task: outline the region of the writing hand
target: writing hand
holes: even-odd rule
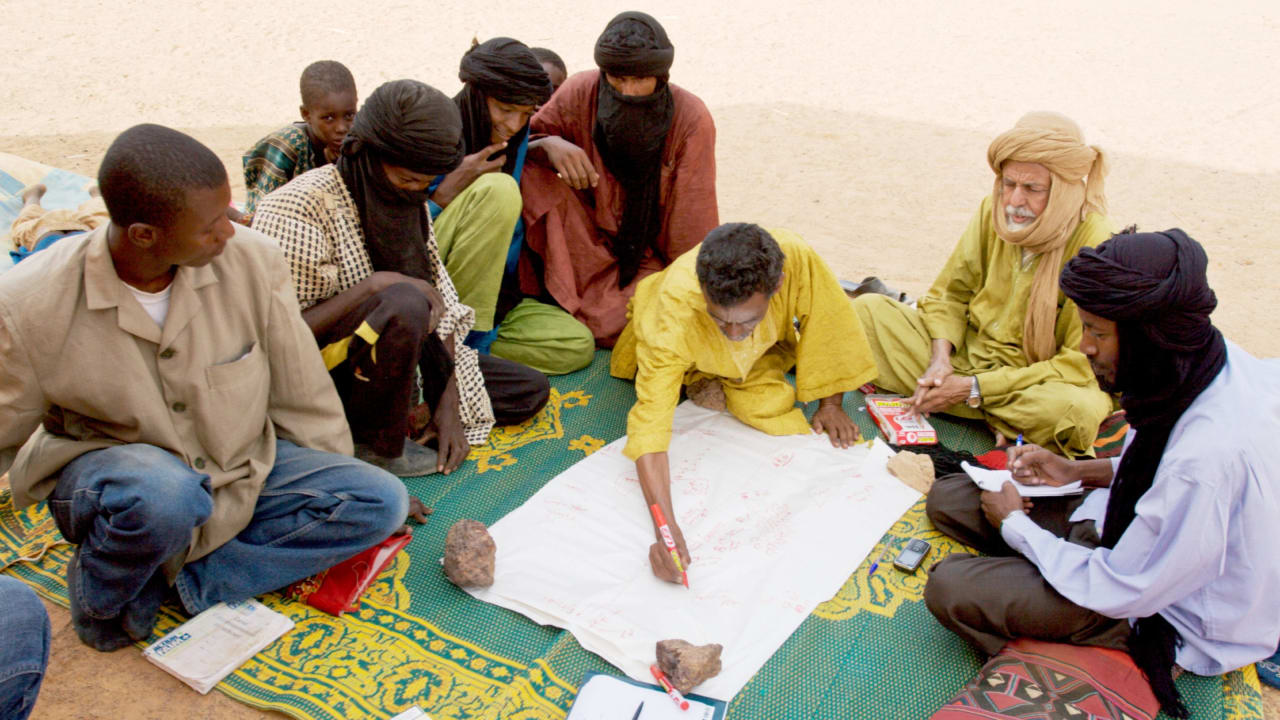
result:
[[[1070,484],[1078,479],[1070,461],[1036,445],[1023,445],[1007,449],[1008,466],[1012,475],[1017,481],[1026,485],[1041,485],[1060,486]]]
[[[658,540],[649,547],[649,558],[653,574],[660,579],[677,584],[682,584],[682,573],[675,563],[659,532],[655,525],[655,534]],[[674,522],[670,522],[668,526],[672,534],[685,571],[688,571],[691,561],[681,530]]]

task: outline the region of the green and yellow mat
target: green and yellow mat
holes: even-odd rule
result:
[[[275,594],[265,597],[265,603],[293,619],[297,627],[217,686],[220,691],[251,706],[277,710],[297,718],[385,719],[414,704],[436,719],[557,720],[565,717],[585,671],[617,672],[581,647],[569,632],[539,625],[516,613],[477,601],[445,580],[439,561],[446,531],[455,520],[470,517],[490,525],[521,504],[561,471],[625,433],[625,415],[635,396],[631,385],[608,376],[608,353],[600,352],[589,368],[555,380],[547,409],[522,426],[496,429],[458,473],[408,481],[409,490],[435,509],[429,523],[414,530],[414,540],[372,587],[357,612],[336,618]],[[819,606],[730,704],[729,717],[745,720],[914,719],[927,717],[978,672],[980,657],[933,619],[921,601],[927,568],[911,576],[887,567],[868,577],[869,558],[863,560],[836,596]],[[7,489],[0,493],[0,566],[55,602],[66,605],[65,567],[70,553],[43,504],[15,513]],[[1253,666],[1221,677],[1181,676],[1177,684],[1197,720],[1262,720],[1262,701]],[[923,499],[895,523],[882,542],[899,548],[911,537],[924,537],[935,546],[929,562],[964,548],[936,532],[925,517]],[[992,445],[983,427],[934,418],[944,444],[980,454]],[[868,437],[875,432],[857,393],[850,393],[845,404]],[[166,606],[153,640],[186,619]],[[1112,426],[1101,440],[1117,443],[1124,433]]]

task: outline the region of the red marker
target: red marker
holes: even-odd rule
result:
[[[687,575],[682,564],[678,550],[668,525],[658,504],[651,504],[651,511],[655,520],[659,527],[659,531],[663,539],[665,545],[673,560],[675,565],[682,575],[682,582],[687,589],[689,586]]]
[[[674,703],[683,711],[687,711],[691,707],[689,703],[676,688],[674,688],[661,669],[654,663],[650,668],[652,675],[665,690]]]

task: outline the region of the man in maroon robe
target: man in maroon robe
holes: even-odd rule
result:
[[[625,324],[627,304],[639,279],[662,269],[699,242],[719,223],[715,185],[715,125],[703,102],[693,94],[667,81],[675,51],[660,24],[645,13],[625,12],[611,20],[595,47],[595,60],[600,69],[574,74],[531,120],[531,132],[546,136],[530,142],[530,159],[521,182],[528,251],[521,263],[521,288],[527,295],[549,296],[591,329],[600,347],[611,347]]]

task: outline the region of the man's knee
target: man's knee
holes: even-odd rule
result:
[[[474,193],[476,202],[489,206],[496,213],[502,215],[518,216],[522,208],[522,198],[519,187],[512,176],[501,172],[493,172],[482,175],[474,181],[464,192]]]
[[[560,348],[554,355],[548,358],[549,369],[543,369],[549,375],[566,374],[587,367],[594,359],[596,347],[595,339],[591,331],[587,326],[569,317],[569,321],[564,323],[565,333],[559,344]]]
[[[945,624],[950,620],[953,607],[959,595],[965,592],[965,586],[962,569],[963,559],[972,556],[964,555],[953,555],[942,559],[932,567],[922,595],[926,606],[933,615]]]
[[[374,298],[379,301],[379,308],[388,312],[393,322],[408,328],[424,328],[428,326],[431,310],[431,306],[424,293],[412,284],[407,282],[399,282],[391,285],[375,294]]]
[[[88,514],[103,512],[110,515],[112,525],[118,529],[139,532],[139,543],[145,543],[144,538],[170,537],[190,533],[193,528],[203,524],[212,513],[213,503],[207,477],[188,467],[176,456],[156,446],[136,443],[95,451],[74,461],[64,471],[65,479],[75,484],[68,493],[56,491],[54,501],[69,502],[71,514],[81,516],[70,519],[71,525],[82,526]]]
[[[897,302],[888,296],[871,293],[867,293],[853,299],[852,304],[865,331],[870,334],[875,325],[878,318],[882,317],[887,313],[896,312]]]
[[[1043,420],[1038,427],[1030,428],[1026,433],[1029,440],[1069,457],[1091,456],[1100,425],[1112,411],[1112,405],[1110,397],[1095,387],[1082,387],[1053,382],[1043,387],[1042,411],[1039,415]]]
[[[395,476],[371,465],[358,463],[353,465],[350,478],[351,492],[362,503],[369,535],[373,542],[379,542],[389,536],[404,524],[408,514],[409,502],[408,493],[403,482]]]
[[[938,478],[931,487],[926,496],[926,515],[936,528],[942,529],[955,526],[959,515],[973,512],[978,503],[978,499],[974,484],[965,474],[954,474]]]

